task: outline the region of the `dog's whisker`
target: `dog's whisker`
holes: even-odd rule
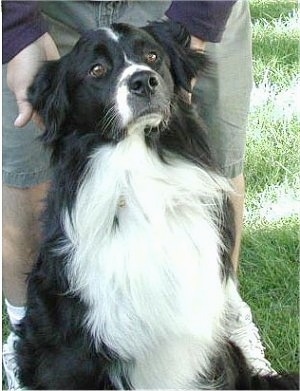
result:
[[[104,127],[109,126],[110,121],[114,118],[116,114],[116,110],[114,105],[108,109],[103,119],[100,119],[101,122]]]
[[[113,134],[115,133],[115,129],[118,128],[119,120],[119,116],[115,106],[112,106],[107,112],[104,118],[99,121],[98,126],[99,127],[100,127],[102,135],[103,134],[107,134],[105,133],[109,132]]]

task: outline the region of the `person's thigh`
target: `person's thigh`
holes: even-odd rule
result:
[[[251,25],[248,2],[240,0],[234,5],[221,42],[217,44],[207,43],[207,52],[212,61],[212,65],[205,76],[198,81],[193,92],[193,101],[196,105],[208,128],[208,137],[210,146],[215,159],[226,176],[233,178],[241,174],[243,170],[246,136],[247,121],[252,83]]]
[[[19,129],[14,126],[14,121],[18,115],[18,110],[14,94],[8,89],[6,81],[6,76],[7,66],[4,64],[2,75],[2,110],[3,114],[2,123],[2,158],[3,180],[4,184],[8,186],[20,188],[28,188],[37,184],[48,181],[51,177],[51,172],[49,168],[49,151],[45,150],[38,138],[41,134],[40,129],[31,122],[26,126]]]
[[[2,154],[3,182],[6,186],[18,188],[30,188],[41,183],[47,182],[51,179],[50,156],[50,151],[45,149],[38,137],[43,133],[32,121],[22,128],[15,128],[14,121],[18,114],[18,109],[14,95],[9,89],[6,82],[7,66],[4,64],[2,74],[2,106],[3,110],[2,127]],[[76,30],[77,26],[82,24],[83,28],[96,27],[96,24],[92,24],[91,2],[71,2],[74,7],[69,7],[67,2],[62,2],[55,1],[51,2],[41,2],[42,11],[44,7],[49,10],[50,16],[45,16],[49,23],[50,32],[53,36],[59,48],[61,54],[71,49],[79,36],[79,32]],[[60,16],[55,20],[55,14]],[[72,10],[73,14],[68,14]],[[78,19],[80,14],[80,22]]]

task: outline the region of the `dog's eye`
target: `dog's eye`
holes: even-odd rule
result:
[[[152,64],[156,62],[158,58],[158,56],[155,52],[151,51],[152,52],[148,52],[145,56],[145,60],[148,64]]]
[[[90,75],[96,78],[98,78],[103,77],[106,73],[107,71],[107,67],[105,65],[101,64],[97,64],[93,66],[89,72]]]

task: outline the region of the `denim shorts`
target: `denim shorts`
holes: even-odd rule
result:
[[[207,43],[207,51],[211,57],[214,64],[206,76],[197,83],[193,93],[193,101],[207,124],[209,142],[215,158],[226,176],[234,177],[242,173],[244,156],[248,109],[252,83],[251,64],[251,27],[248,2],[240,0],[234,5],[221,43],[215,44]],[[166,1],[45,1],[40,3],[43,13],[49,24],[49,31],[57,45],[61,55],[67,53],[75,43],[83,31],[108,26],[112,23],[123,22],[139,26],[145,25],[148,21],[161,19],[171,3]],[[39,140],[40,130],[31,122],[26,127],[19,129],[14,127],[13,122],[17,115],[17,108],[13,94],[8,89],[6,83],[6,66],[3,66],[3,180],[6,185],[23,188],[30,187],[44,182],[51,179],[51,170],[49,164],[49,151],[44,149]]]

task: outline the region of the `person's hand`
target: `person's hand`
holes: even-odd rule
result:
[[[193,36],[191,36],[190,47],[192,49],[196,51],[203,52],[204,52],[206,44],[206,42],[197,37]]]
[[[201,39],[194,36],[191,36],[190,47],[192,49],[199,52],[203,53],[205,50],[206,42],[202,40]],[[192,87],[192,90],[196,83],[196,79],[194,77],[191,82],[191,89]]]
[[[59,58],[59,53],[53,40],[49,34],[46,33],[25,48],[9,61],[7,68],[7,84],[10,89],[15,95],[19,113],[14,123],[15,127],[23,127],[32,119],[34,114],[33,109],[27,98],[27,89],[31,84],[38,70],[44,61],[49,60],[54,60]]]
[[[205,46],[206,42],[194,36],[191,36],[190,47],[192,49],[199,52],[203,53],[205,49]],[[182,99],[188,103],[191,104],[192,100],[192,93],[182,90],[180,94]],[[196,83],[196,78],[195,78],[191,80],[191,89],[192,91]]]

